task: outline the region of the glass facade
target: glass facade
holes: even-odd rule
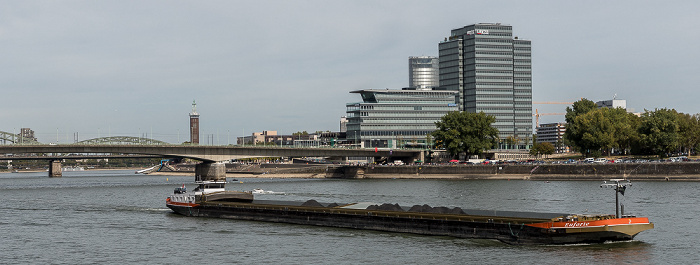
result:
[[[458,110],[458,105],[456,99],[456,91],[368,89],[350,92],[362,95],[363,103],[346,103],[347,113],[347,140],[361,147],[370,148],[374,147],[385,148],[424,147],[431,144],[427,136],[436,129],[435,123],[449,112]]]
[[[430,89],[435,88],[439,86],[439,60],[437,57],[427,56],[421,56],[417,57],[409,57],[409,87],[417,89]]]
[[[527,40],[522,40],[512,36],[512,26],[495,23],[480,23],[452,30],[451,35],[438,45],[439,49],[439,89],[445,90],[458,91],[460,110],[471,112],[483,112],[496,118],[494,125],[499,131],[499,137],[502,142],[499,148],[508,149],[527,149],[531,146],[532,126],[532,90],[531,67],[531,42]]]

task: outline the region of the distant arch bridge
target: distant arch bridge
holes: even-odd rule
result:
[[[128,145],[132,144],[141,145],[171,145],[171,144],[163,141],[152,139],[140,137],[120,136],[114,136],[110,137],[106,137],[96,138],[80,141],[76,144],[101,145]]]
[[[110,137],[101,137],[80,141],[74,144],[89,145],[158,145],[171,145],[171,144],[163,141],[142,137],[120,136],[112,136]],[[28,145],[42,145],[42,143],[30,138],[22,137],[21,135],[0,131],[0,143],[3,144]]]

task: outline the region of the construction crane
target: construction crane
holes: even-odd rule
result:
[[[574,103],[572,102],[553,102],[549,101],[545,102],[534,102],[533,100],[532,104],[558,104],[571,105]]]
[[[535,114],[532,115],[536,117],[536,127],[539,127],[540,124],[539,121],[540,116],[547,115],[566,115],[566,113],[540,113],[539,114],[538,109],[536,109]]]
[[[565,115],[565,113],[538,113],[538,111],[536,108],[535,114],[532,115],[536,117],[536,126],[539,127],[539,117],[545,115]],[[549,101],[541,102],[533,101],[532,104],[554,104],[571,105],[574,103],[572,102],[557,102]]]

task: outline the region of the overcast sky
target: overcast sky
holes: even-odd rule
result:
[[[327,1],[121,1],[1,1],[0,14],[0,131],[17,132],[23,127],[32,128],[41,142],[72,142],[74,133],[79,133],[80,140],[117,135],[139,136],[143,135],[173,143],[188,141],[188,114],[194,99],[201,117],[201,143],[206,144],[212,135],[217,144],[235,143],[235,136],[270,129],[286,134],[299,131],[338,130],[340,117],[345,115],[345,103],[362,101],[352,90],[375,88],[399,89],[408,85],[408,56],[437,55],[437,44],[450,34],[450,30],[474,23],[495,22],[512,25],[515,36],[532,40],[533,82],[533,101],[572,102],[584,97],[594,101],[611,99],[615,94],[634,110],[672,108],[685,113],[700,113],[700,63],[700,1]],[[532,105],[542,113],[564,113],[565,105]],[[540,122],[563,121],[563,116],[545,116]]]

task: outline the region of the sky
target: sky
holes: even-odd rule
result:
[[[398,89],[408,86],[408,56],[437,56],[438,43],[453,29],[476,23],[496,22],[511,25],[515,37],[532,40],[533,102],[571,102],[584,98],[596,101],[616,98],[627,100],[628,108],[639,112],[661,108],[672,108],[684,113],[700,113],[700,63],[700,29],[700,1],[410,1],[341,1],[276,1],[272,0],[250,1],[18,1],[0,0],[0,131],[16,133],[23,127],[31,128],[43,143],[65,143],[105,136],[144,136],[172,143],[189,141],[189,113],[195,99],[200,117],[200,144],[235,144],[235,137],[265,130],[286,134],[302,131],[338,131],[340,117],[346,115],[345,103],[361,102],[360,96],[349,91],[376,88]],[[533,104],[539,113],[565,113],[566,104]],[[561,115],[541,116],[541,123],[563,121]]]

